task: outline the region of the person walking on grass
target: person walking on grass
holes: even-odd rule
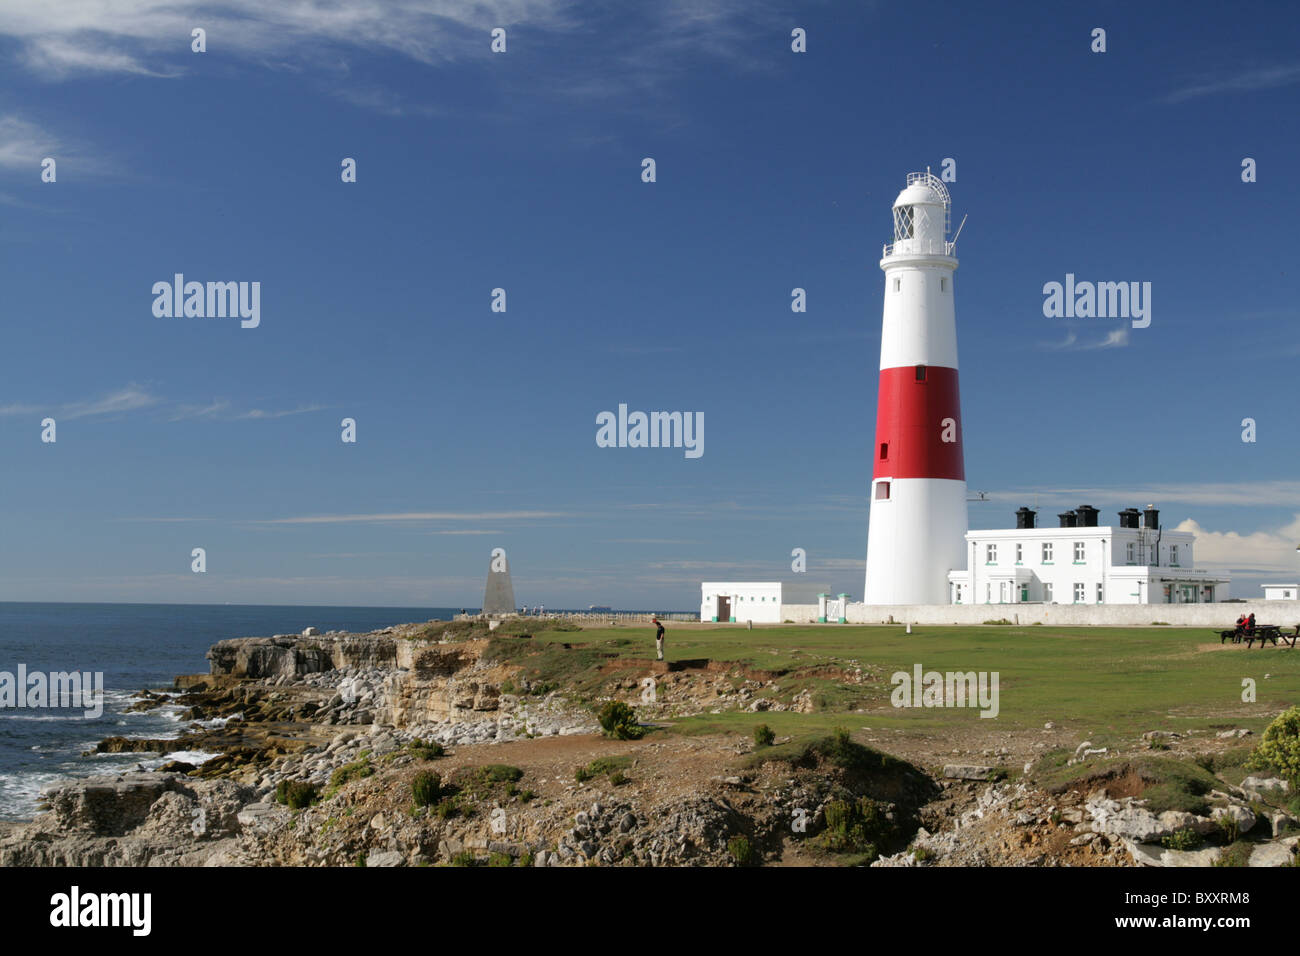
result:
[[[657,618],[657,616],[652,616],[652,623],[656,625],[657,629],[655,641],[656,641],[657,660],[664,661],[664,636],[665,630],[663,625]]]

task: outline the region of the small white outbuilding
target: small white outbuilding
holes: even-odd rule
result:
[[[808,584],[801,581],[775,581],[771,582],[702,582],[700,621],[727,622],[781,623],[786,617],[781,610],[784,605],[818,605],[819,595],[829,594],[830,586],[820,582]]]
[[[1300,593],[1300,584],[1292,583],[1288,584],[1263,584],[1264,600],[1297,600]]]

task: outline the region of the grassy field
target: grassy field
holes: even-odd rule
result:
[[[731,730],[743,731],[765,722],[780,734],[819,732],[837,725],[942,733],[946,727],[987,733],[1035,728],[1050,720],[1102,741],[1157,730],[1250,728],[1258,734],[1277,713],[1300,700],[1300,649],[1221,646],[1209,628],[1062,628],[1046,626],[914,627],[911,636],[900,626],[784,626],[755,628],[704,626],[668,628],[668,660],[706,658],[779,673],[782,700],[800,688],[822,694],[819,711],[808,715],[788,712],[706,714],[679,722],[678,731]],[[895,709],[889,701],[894,671],[911,672],[917,662],[927,671],[995,671],[999,673],[1000,712],[996,719],[981,719],[976,708]],[[648,627],[619,627],[536,634],[535,642],[570,643],[578,654],[553,649],[547,656],[559,668],[567,657],[587,669],[596,655],[653,658],[653,631]],[[849,687],[810,673],[815,667],[854,664],[870,671],[868,683]],[[1256,680],[1256,703],[1242,702],[1243,677]]]

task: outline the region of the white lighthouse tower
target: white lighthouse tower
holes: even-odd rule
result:
[[[894,242],[884,247],[880,265],[885,275],[879,390],[864,599],[867,604],[949,604],[948,571],[965,569],[966,497],[959,393],[953,281],[958,262],[954,255],[955,240],[950,242],[950,198],[942,180],[928,172],[908,174],[906,187],[893,204]]]

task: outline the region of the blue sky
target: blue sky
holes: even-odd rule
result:
[[[883,283],[878,251],[891,235],[890,206],[908,173],[955,158],[954,221],[967,214],[956,285],[967,480],[991,501],[971,505],[971,527],[1006,527],[1019,504],[1115,509],[1156,503],[1166,524],[1200,532],[1197,564],[1234,574],[1233,594],[1258,597],[1258,582],[1300,578],[1300,419],[1297,415],[1296,253],[1300,14],[1281,4],[985,5],[738,2],[587,4],[536,0],[270,5],[244,0],[198,3],[84,2],[0,5],[0,599],[469,606],[480,601],[491,548],[506,548],[521,604],[694,608],[702,579],[786,577],[793,547],[807,550],[809,575],[861,596]],[[1069,273],[1083,280],[1152,282],[1152,324],[1044,318],[1042,286]],[[261,323],[153,316],[151,286],[180,272],[190,280],[261,282]],[[595,416],[618,408],[704,412],[705,451],[597,448]],[[190,572],[191,548],[207,549],[207,573]],[[44,416],[58,420],[56,444],[39,441]],[[340,182],[342,158],[357,159],[358,182]],[[790,312],[792,288],[807,289],[808,312]],[[792,28],[806,29],[808,53],[790,52]],[[356,418],[358,442],[340,442],[342,418]],[[207,53],[190,52],[192,28],[207,30]],[[507,52],[489,51],[492,28],[506,28]],[[1107,52],[1090,52],[1092,28],[1107,29]],[[657,183],[640,182],[642,158],[656,159]],[[1241,182],[1242,158],[1257,160],[1258,182]],[[507,312],[490,312],[491,289],[506,289]],[[57,159],[57,183],[40,182],[45,156]],[[1240,441],[1245,417],[1257,420],[1257,442]]]

